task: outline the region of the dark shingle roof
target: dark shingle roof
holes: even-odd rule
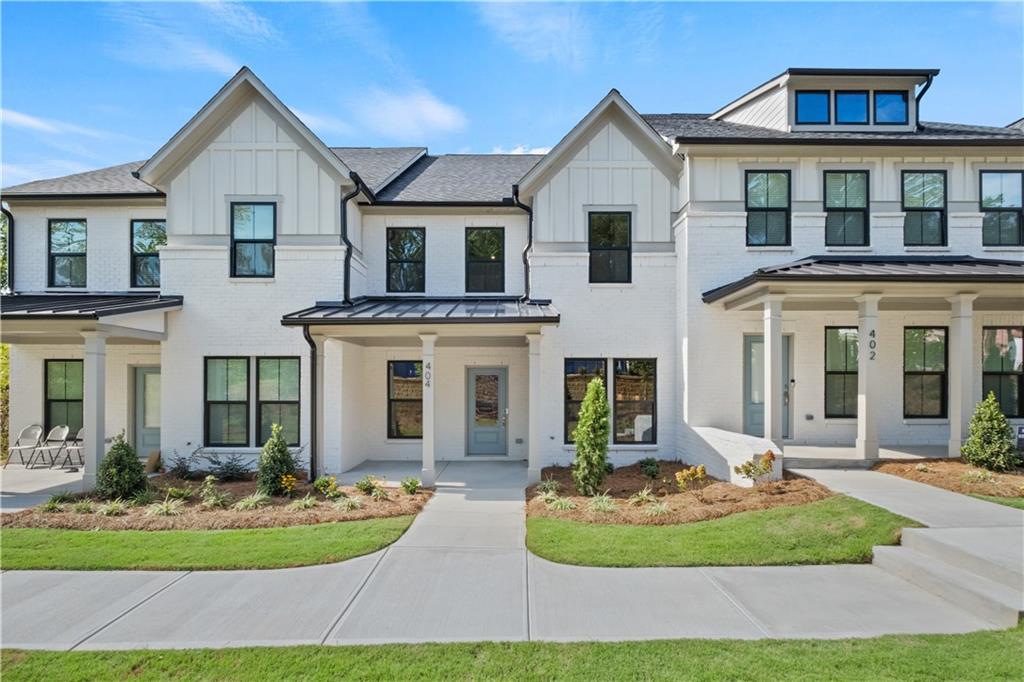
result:
[[[162,192],[134,177],[132,173],[142,166],[145,161],[137,161],[101,169],[54,178],[34,181],[6,188],[0,191],[6,197],[14,197],[22,195],[115,195],[163,196]]]
[[[172,296],[153,294],[112,293],[108,294],[54,294],[23,294],[0,297],[0,318],[5,319],[98,319],[102,317],[182,306],[182,296]]]
[[[328,324],[333,325],[372,324],[472,323],[559,322],[560,316],[549,300],[523,300],[514,298],[448,297],[367,297],[358,299],[347,305],[339,302],[319,302],[312,307],[284,315],[282,322],[286,325]]]
[[[511,200],[512,188],[544,155],[478,154],[463,155],[424,156],[377,195],[378,201],[387,202],[447,203],[484,202],[502,202]]]
[[[375,192],[380,190],[388,179],[404,168],[415,159],[427,151],[425,147],[332,147],[331,150]]]

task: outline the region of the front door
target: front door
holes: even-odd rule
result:
[[[764,344],[762,335],[746,335],[744,339],[744,433],[761,437],[764,435]],[[791,381],[790,336],[782,335],[782,393],[779,397],[781,401],[783,438],[790,438],[790,409],[792,385]]]
[[[507,368],[473,368],[468,370],[467,403],[468,434],[467,441],[467,455],[507,456],[507,440],[506,436],[508,412],[507,403]]]
[[[135,372],[135,415],[134,420],[135,448],[139,458],[146,458],[154,451],[159,452],[160,448],[161,376],[159,367],[136,367]]]

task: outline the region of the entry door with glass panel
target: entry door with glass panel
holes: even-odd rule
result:
[[[749,335],[744,337],[744,433],[755,436],[764,437],[764,385],[765,363],[763,335]],[[790,409],[792,385],[790,381],[791,377],[790,348],[790,337],[785,335],[782,338],[782,388],[781,403],[783,407],[782,416],[783,438],[790,438]]]
[[[508,416],[507,399],[507,368],[473,368],[468,371],[467,402],[468,420],[467,455],[479,455],[502,456],[507,454],[507,420]]]
[[[137,454],[141,457],[147,457],[154,451],[159,452],[160,448],[161,375],[159,367],[136,367],[135,372],[135,447]]]

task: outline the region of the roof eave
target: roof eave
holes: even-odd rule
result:
[[[1018,139],[1003,139],[975,138],[952,140],[922,139],[907,138],[899,139],[852,139],[844,138],[838,139],[802,138],[789,139],[781,138],[741,137],[726,136],[722,137],[708,137],[676,136],[673,141],[680,145],[772,145],[781,146],[796,145],[807,146],[931,146],[954,147],[958,146],[1013,147],[1024,147],[1024,136]]]

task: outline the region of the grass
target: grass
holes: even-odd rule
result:
[[[96,530],[92,531],[22,528],[4,529],[0,567],[4,570],[30,569],[91,570],[133,569],[154,570],[260,569],[320,564],[340,561],[367,554],[391,544],[401,536],[413,520],[413,515],[312,525],[254,529],[215,530],[121,531]]]
[[[898,635],[867,639],[827,640],[673,640],[613,643],[541,643],[411,644],[374,646],[258,648],[205,650],[102,651],[98,652],[3,651],[0,661],[6,682],[47,679],[69,682],[80,680],[312,680],[360,679],[541,680],[663,679],[668,680],[903,680],[1018,680],[1024,677],[1024,658],[1014,653],[1024,650],[1024,629],[1020,628],[955,635]]]
[[[1006,506],[1024,510],[1024,497],[1006,497],[986,495],[976,494],[972,494],[969,496],[986,501]]]
[[[657,566],[709,566],[853,563],[871,561],[873,545],[898,543],[902,527],[919,526],[915,522],[853,498],[838,495],[805,505],[739,513],[713,520],[677,525],[622,525],[586,523],[536,516],[527,520],[527,544],[529,549],[543,558],[565,564],[618,567]]]

